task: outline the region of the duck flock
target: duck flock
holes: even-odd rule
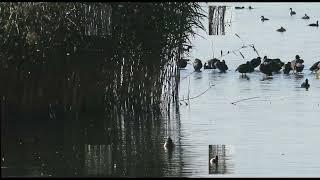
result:
[[[317,27],[319,26],[318,21],[317,19],[316,23],[313,23],[307,25],[309,26]],[[289,8],[290,12],[290,14],[289,12],[290,16],[296,15],[296,12],[291,9],[293,8]],[[275,31],[281,32],[285,32],[287,30],[281,26],[280,28]],[[260,17],[262,22],[267,21],[270,19],[263,17],[265,16],[262,16]],[[310,18],[307,14],[303,14],[305,15],[300,19],[310,19]]]
[[[319,24],[317,19],[316,23],[307,24],[309,25],[307,26],[319,27]],[[292,8],[289,8],[290,12],[290,14],[289,12],[290,16],[296,15],[297,13],[295,11],[294,12]],[[287,30],[281,26],[280,28],[275,31],[281,32],[285,32]],[[262,22],[267,21],[270,19],[263,16],[260,16]],[[305,15],[300,19],[310,19],[310,18],[307,14],[303,14]],[[240,7],[235,7],[235,9],[244,9],[244,6]],[[248,8],[249,9],[251,9],[249,10],[253,9],[250,5]]]
[[[281,71],[285,74],[292,72],[296,74],[302,73],[304,69],[304,60],[299,57],[301,56],[296,55],[294,60],[290,61],[286,63],[282,61],[278,58],[272,59],[266,56],[262,59],[259,57],[252,59],[252,60],[238,66],[235,71],[240,72],[242,77],[247,77],[246,74],[254,72],[256,68],[267,77],[271,76],[275,73],[280,73]],[[227,65],[224,60],[220,60],[216,58],[211,59],[203,65],[200,59],[196,58],[193,63],[194,70],[199,72],[202,68],[207,69],[216,69],[223,73],[225,73],[229,69]],[[313,72],[320,73],[320,61],[317,61],[308,69]],[[191,61],[189,60],[183,59],[179,61],[179,65],[180,65],[184,62],[183,66],[179,66],[181,68],[185,68],[187,65],[187,61]],[[306,79],[305,85],[301,85],[301,87],[309,88],[308,84],[308,80]]]
[[[266,75],[266,77],[270,76],[274,73],[278,73],[282,70],[284,74],[288,74],[292,71],[294,73],[301,73],[304,69],[304,60],[299,57],[301,56],[296,55],[294,60],[289,61],[286,63],[282,61],[278,58],[273,59],[266,56],[263,57],[263,59],[260,57],[255,58],[250,61],[248,61],[244,64],[239,65],[236,69],[242,76],[246,76],[246,73],[250,73],[254,72],[255,68],[259,68],[260,72]],[[209,60],[203,65],[200,59],[196,58],[193,62],[193,66],[195,71],[200,71],[202,67],[205,69],[217,69],[223,73],[229,69],[225,61],[226,60],[221,60],[214,58]],[[310,71],[320,73],[320,61],[313,64],[309,69]],[[190,60],[188,59],[180,59],[178,63],[179,68],[185,68]],[[309,88],[308,79],[306,79],[304,83],[300,86],[305,88]],[[296,12],[290,7],[290,16],[296,15]],[[301,19],[311,19],[306,13]],[[265,21],[270,20],[261,15],[261,21]],[[310,24],[307,26],[314,26],[318,27],[318,20],[316,23]],[[287,31],[282,27],[276,30],[279,32]],[[244,9],[244,7],[235,7],[235,9]],[[250,5],[248,9],[253,9]]]

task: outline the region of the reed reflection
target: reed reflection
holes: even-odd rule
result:
[[[232,173],[232,166],[233,166],[230,162],[231,156],[228,152],[228,147],[225,145],[209,145],[209,161],[208,159],[209,165],[209,174],[228,174]]]

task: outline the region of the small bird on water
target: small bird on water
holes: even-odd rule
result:
[[[283,32],[287,30],[281,26],[282,27],[276,30],[279,32]]]
[[[301,18],[304,19],[310,19],[310,17],[306,14]]]
[[[318,21],[315,22],[317,23],[312,23],[307,26],[313,26],[318,27],[319,25]]]
[[[166,148],[170,149],[174,147],[174,144],[171,138],[169,137],[168,136],[167,140],[164,145],[164,148]]]
[[[217,164],[218,162],[218,156],[216,154],[215,158],[211,158],[210,160],[210,164]]]
[[[308,84],[308,79],[306,79],[305,82],[304,81],[301,85],[301,88],[306,88],[307,90],[310,86],[309,82]]]
[[[291,9],[293,8],[288,9],[290,10],[290,14],[291,16],[296,14],[296,12]]]
[[[265,16],[261,16],[261,21],[265,21],[270,19],[263,17]]]

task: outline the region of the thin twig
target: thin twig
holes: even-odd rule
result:
[[[197,98],[204,94],[213,86],[216,86],[214,85],[210,85],[208,89],[205,90],[205,91],[198,95],[194,97],[189,98],[189,100]],[[183,101],[188,99],[181,99],[183,100],[179,100],[179,101]]]
[[[255,97],[249,98],[239,100],[231,103],[231,104],[236,105],[237,102],[239,102],[252,99],[257,98],[259,98],[259,96]]]

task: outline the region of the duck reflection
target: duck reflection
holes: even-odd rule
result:
[[[209,145],[209,174],[222,174],[231,173],[230,169],[231,164],[228,164],[228,161],[230,157],[231,156],[226,153],[226,145]]]

